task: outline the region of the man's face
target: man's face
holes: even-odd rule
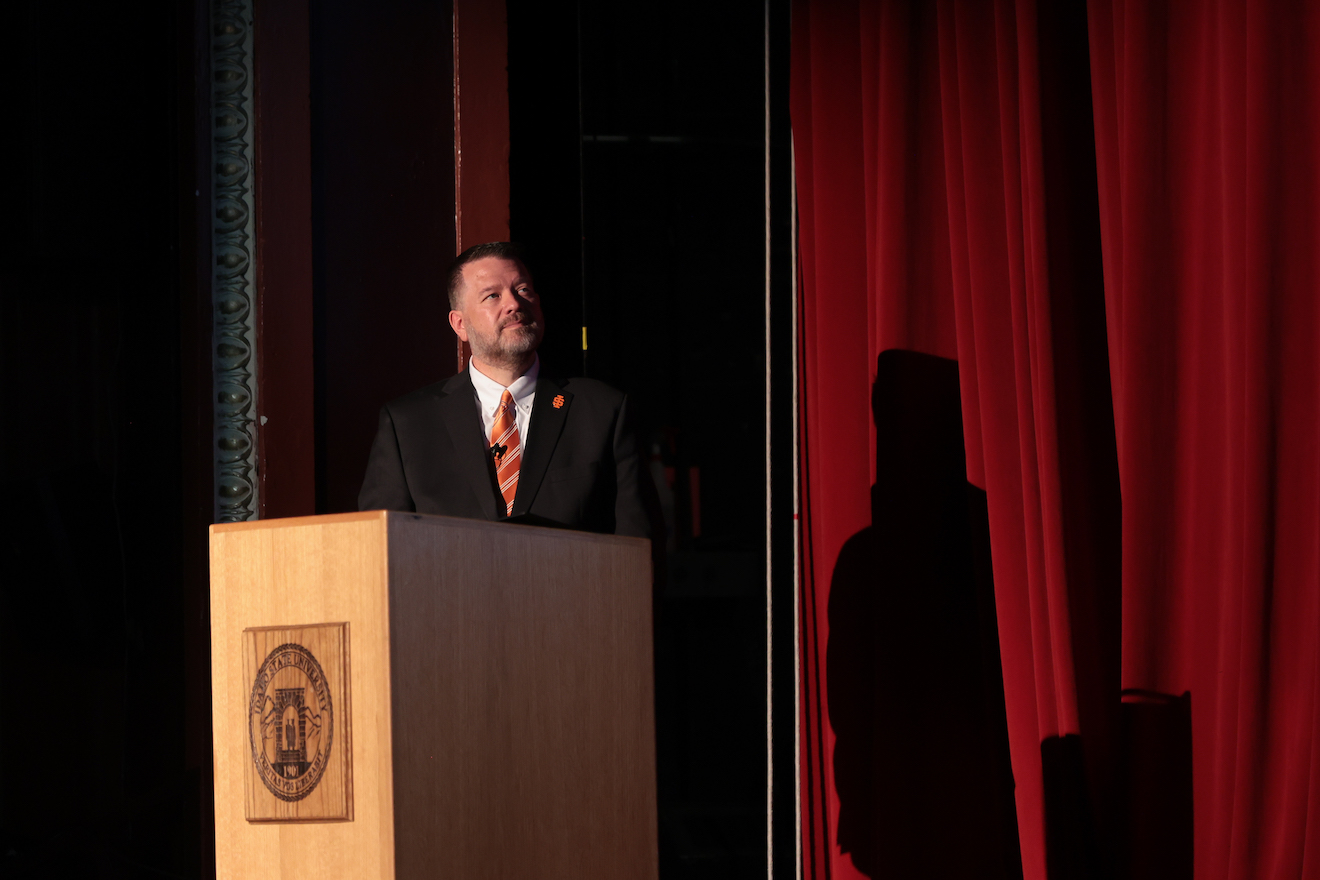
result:
[[[469,343],[474,357],[483,362],[499,366],[515,367],[539,346],[544,331],[543,314],[529,275],[519,262],[498,257],[487,257],[467,263],[462,269],[461,308],[449,313],[451,326],[460,339]]]

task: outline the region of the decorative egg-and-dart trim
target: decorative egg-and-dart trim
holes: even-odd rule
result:
[[[217,523],[255,519],[258,513],[256,419],[255,252],[253,183],[252,90],[252,0],[211,0],[212,265],[213,330],[212,335],[213,391],[214,512]]]

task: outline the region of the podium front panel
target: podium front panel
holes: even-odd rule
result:
[[[297,880],[331,877],[394,878],[393,803],[389,689],[387,520],[378,512],[213,525],[211,538],[212,684],[215,771],[217,876],[239,880],[262,878]],[[253,765],[250,705],[254,683],[245,667],[245,629],[346,623],[352,653],[346,699],[351,736],[333,744],[331,750],[348,748],[352,771],[352,820],[249,821],[246,784],[250,784]]]
[[[394,727],[396,860],[400,877],[527,878],[651,878],[657,872],[650,554],[646,540],[452,519],[441,530],[432,518],[394,515],[390,534],[391,636],[396,658],[415,658],[392,665]]]
[[[217,870],[225,878],[548,878],[657,877],[650,555],[644,540],[505,524],[378,511],[212,526],[212,644]]]

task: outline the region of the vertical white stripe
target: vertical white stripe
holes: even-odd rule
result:
[[[798,242],[798,220],[796,212],[796,177],[795,152],[790,142],[790,210],[792,308],[790,313],[792,378],[793,492],[793,580],[794,602],[794,795],[795,821],[796,879],[802,880],[803,868],[802,835],[801,773],[801,651],[800,586],[801,564],[800,554],[801,528],[799,421],[798,316],[799,299],[797,254]]]
[[[765,332],[765,399],[764,410],[765,456],[765,504],[766,646],[765,650],[766,750],[766,821],[767,879],[772,880],[774,873],[774,784],[773,619],[772,509],[773,504],[771,441],[772,414],[771,327],[771,130],[770,55],[770,1],[765,0],[763,17],[764,143],[764,217],[765,227],[764,260],[765,297],[764,306]]]

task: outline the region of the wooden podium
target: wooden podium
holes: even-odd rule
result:
[[[650,558],[646,540],[468,520],[378,511],[217,525],[211,527],[211,631],[217,876],[224,878],[653,878],[657,877]]]

